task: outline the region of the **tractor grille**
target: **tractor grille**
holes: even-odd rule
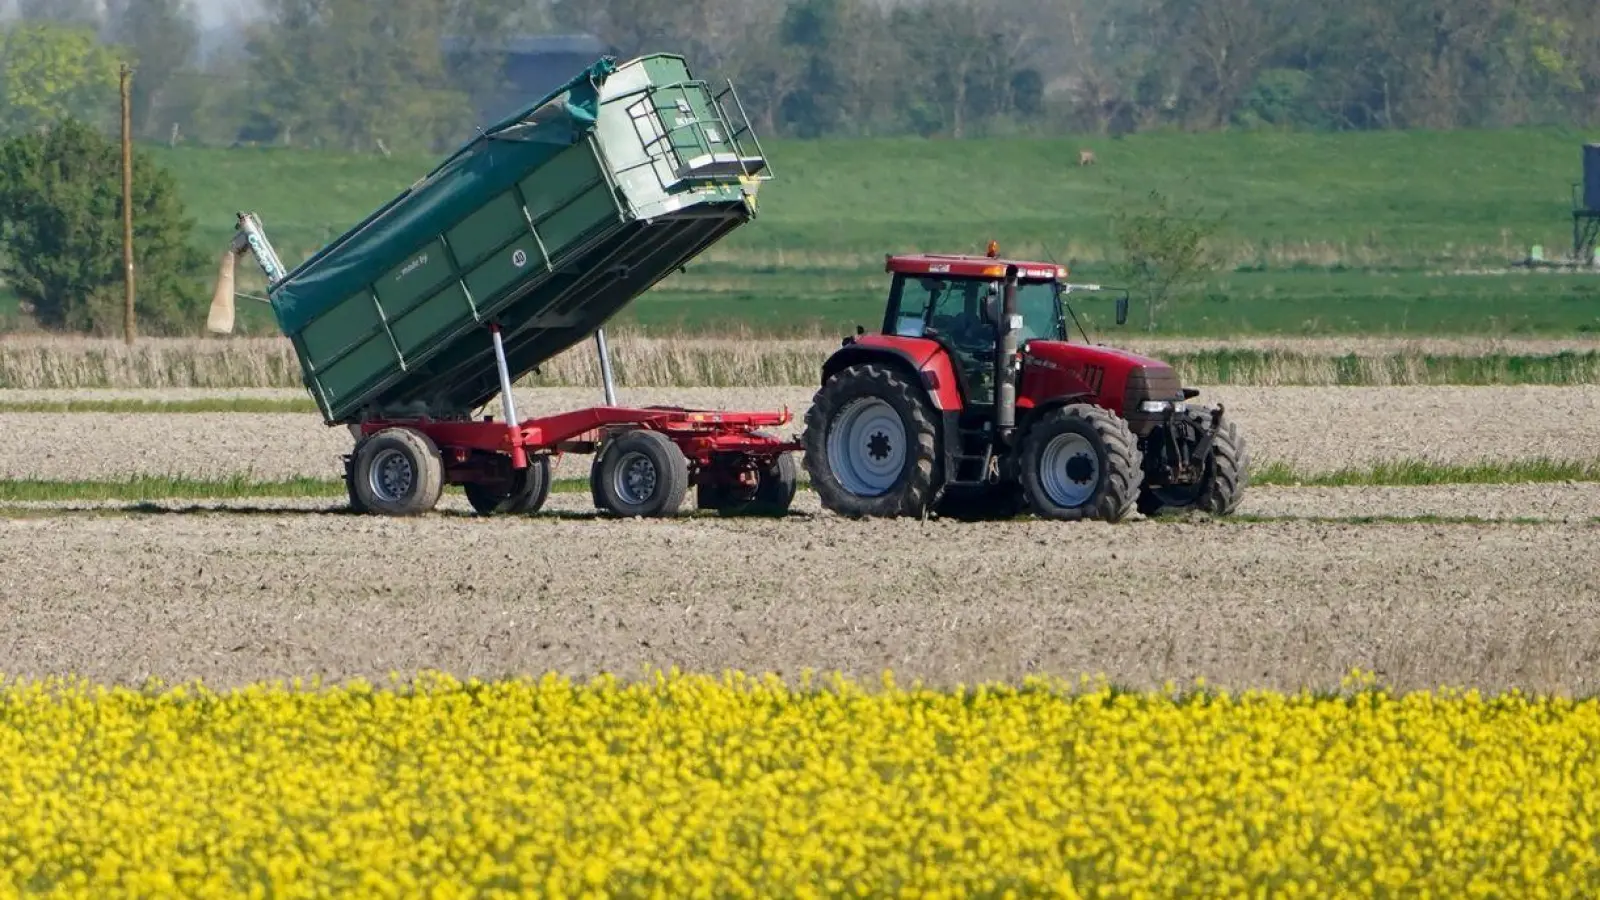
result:
[[[1166,420],[1168,413],[1148,413],[1140,411],[1140,405],[1146,400],[1160,400],[1179,401],[1183,400],[1182,384],[1175,370],[1167,366],[1136,368],[1129,373],[1126,384],[1123,411],[1131,430],[1140,437],[1146,436],[1158,424]]]

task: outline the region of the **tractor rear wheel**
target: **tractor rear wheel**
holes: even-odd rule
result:
[[[375,433],[359,444],[353,467],[356,498],[361,509],[391,516],[413,516],[428,512],[437,504],[443,489],[443,464],[440,452],[431,438],[417,430],[394,426]]]
[[[1142,455],[1126,422],[1103,408],[1088,404],[1075,404],[1046,412],[1027,432],[1022,443],[1021,480],[1032,512],[1042,518],[1067,521],[1093,519],[1112,522],[1119,521],[1134,509],[1141,477]]]
[[[595,463],[591,483],[598,496],[600,509],[614,515],[628,517],[656,517],[678,515],[688,486],[687,460],[681,450],[663,433],[646,429],[629,430],[613,439]]]
[[[1218,424],[1200,479],[1194,485],[1169,485],[1143,488],[1138,499],[1138,510],[1142,515],[1155,516],[1169,512],[1199,511],[1212,516],[1227,516],[1237,509],[1248,481],[1249,451],[1244,439],[1233,422],[1225,420]],[[1207,417],[1195,411],[1189,415],[1200,423]]]
[[[940,487],[940,465],[935,417],[919,385],[898,370],[882,364],[868,363],[849,366],[833,377],[817,392],[806,418],[805,464],[822,506],[839,514],[854,517],[920,516],[927,512]]]
[[[511,469],[509,483],[497,485],[470,483],[463,485],[463,490],[473,509],[481,515],[536,513],[548,498],[550,486],[548,457],[541,454],[529,456],[526,467],[521,470]]]

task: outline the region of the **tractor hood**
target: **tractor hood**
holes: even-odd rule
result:
[[[1163,361],[1120,349],[1059,341],[1035,340],[1027,342],[1026,349],[1028,354],[1068,368],[1076,368],[1088,365],[1096,365],[1108,368],[1135,368],[1172,370],[1170,365]]]
[[[1175,370],[1165,361],[1118,349],[1059,341],[1035,340],[1027,343],[1024,361],[1024,394],[1030,402],[1042,402],[1052,396],[1087,391],[1094,394],[1099,404],[1121,415],[1137,415],[1145,411],[1147,401],[1177,403],[1184,400],[1183,387]]]

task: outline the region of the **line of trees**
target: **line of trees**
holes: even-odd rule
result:
[[[620,56],[655,50],[683,52],[703,75],[734,78],[762,134],[801,136],[917,134],[950,138],[990,134],[1240,128],[1346,129],[1494,127],[1534,124],[1600,125],[1600,18],[1590,0],[1195,0],[575,0],[262,0],[263,18],[207,40],[189,0],[19,0],[0,47],[0,130],[13,133],[68,114],[109,123],[115,114],[114,61],[126,58],[137,65],[133,118],[140,137],[220,143],[251,142],[366,150],[435,149],[453,144],[475,124],[471,98],[496,86],[496,38],[515,33],[583,32],[597,36]],[[465,56],[445,53],[445,36],[467,39],[478,50]]]

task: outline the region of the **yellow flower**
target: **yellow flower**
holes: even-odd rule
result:
[[[1420,896],[1600,895],[1600,833],[1588,812],[1600,805],[1597,702],[1456,690],[1395,696],[1355,671],[1340,696],[1211,690],[1197,677],[1193,691],[1118,692],[1103,677],[936,689],[883,674],[874,688],[807,672],[794,688],[771,675],[692,675],[671,670],[626,683],[609,675],[581,684],[558,675],[487,682],[433,673],[335,688],[304,680],[215,693],[198,684],[115,689],[75,679],[0,680],[0,892],[88,896],[633,896],[1228,896],[1402,893]]]

